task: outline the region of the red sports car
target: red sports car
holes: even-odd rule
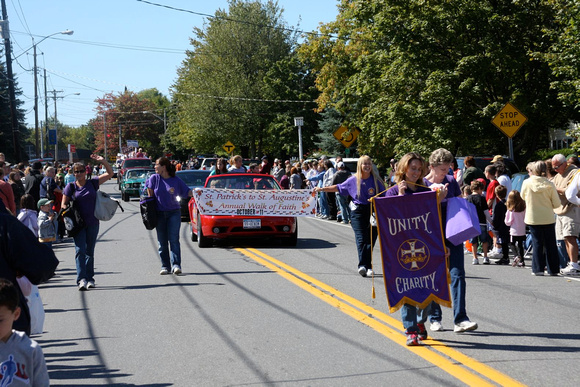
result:
[[[191,233],[191,240],[198,243],[199,247],[210,247],[214,240],[239,237],[255,237],[259,238],[268,237],[280,238],[285,246],[296,246],[297,242],[298,229],[296,217],[280,216],[257,216],[260,210],[248,209],[237,211],[244,214],[228,215],[203,215],[199,212],[194,195],[189,202],[189,209]],[[281,189],[275,178],[270,175],[248,174],[223,174],[209,176],[203,188],[219,188],[231,190],[264,190],[273,191]]]

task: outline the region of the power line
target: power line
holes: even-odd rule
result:
[[[160,4],[145,0],[136,0],[139,2],[145,3],[154,6],[165,8],[176,11],[181,12],[188,13],[209,18],[218,20],[222,20],[244,24],[249,25],[256,26],[260,28],[267,28],[275,30],[279,30],[313,36],[318,37],[326,37],[338,39],[339,36],[331,34],[324,34],[312,31],[310,32],[293,28],[277,26],[271,26],[227,17],[222,17],[189,10],[181,8],[173,7],[168,5]]]
[[[316,101],[292,100],[278,100],[266,99],[248,98],[242,97],[220,96],[216,96],[201,94],[196,94],[180,92],[176,92],[173,94],[178,94],[183,95],[204,98],[230,100],[246,101],[255,102],[263,102],[286,103],[316,103]]]

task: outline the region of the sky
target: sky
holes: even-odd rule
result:
[[[10,30],[14,74],[18,87],[23,91],[21,96],[26,114],[26,126],[34,128],[34,58],[32,46],[36,43],[39,92],[39,123],[45,121],[44,68],[47,74],[46,81],[48,93],[48,117],[53,117],[55,100],[51,96],[56,95],[57,120],[64,125],[79,127],[95,117],[96,99],[108,93],[119,94],[126,89],[136,92],[146,89],[155,88],[170,98],[169,89],[176,79],[177,71],[185,57],[185,50],[189,49],[194,27],[202,28],[208,17],[197,14],[214,15],[217,9],[227,9],[228,0],[101,0],[97,1],[73,0],[5,0]],[[278,4],[284,11],[283,16],[288,25],[304,31],[314,31],[320,23],[332,22],[337,16],[337,6],[340,0],[279,0]],[[71,36],[58,33],[67,30],[75,31]],[[150,3],[186,10],[182,11],[154,5]]]

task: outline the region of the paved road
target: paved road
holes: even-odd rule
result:
[[[251,385],[333,386],[374,385],[488,385],[576,386],[580,347],[580,282],[576,279],[531,276],[529,269],[468,265],[468,314],[481,325],[477,332],[460,335],[449,331],[433,333],[424,347],[406,348],[399,313],[388,314],[378,254],[375,281],[376,299],[371,298],[373,279],[358,277],[352,231],[348,226],[316,219],[300,219],[298,248],[281,248],[277,242],[258,241],[236,246],[222,243],[213,248],[201,249],[190,240],[186,222],[181,232],[184,276],[160,276],[155,234],[142,227],[136,199],[131,202],[109,222],[102,222],[96,252],[96,290],[77,292],[75,281],[74,246],[69,242],[54,246],[60,262],[56,277],[40,287],[46,312],[45,333],[34,337],[43,347],[53,385],[226,386]],[[451,310],[444,308],[444,327],[452,328]],[[115,183],[106,183],[104,190],[118,195]]]

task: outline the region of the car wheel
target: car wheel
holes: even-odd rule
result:
[[[194,227],[193,223],[190,223],[190,231],[191,235],[190,235],[192,243],[198,241],[198,237],[196,233],[193,232]]]
[[[126,202],[130,201],[130,196],[127,194],[123,192],[122,193],[122,200]]]
[[[201,221],[200,216],[198,216],[197,231],[198,231],[197,236],[198,247],[203,248],[211,246],[211,239],[208,238],[204,236],[202,230],[201,225]]]
[[[295,232],[288,238],[283,238],[282,240],[282,244],[285,246],[291,246],[295,247],[297,245],[298,235],[298,221],[296,224]]]

